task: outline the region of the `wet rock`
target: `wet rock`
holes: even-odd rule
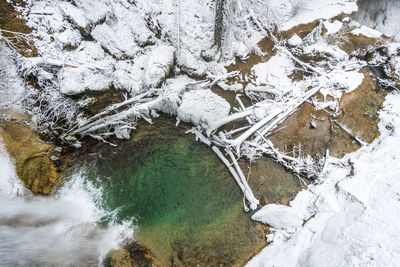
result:
[[[58,183],[60,177],[51,158],[51,154],[54,149],[54,145],[48,144],[40,140],[38,135],[27,126],[14,122],[0,122],[0,134],[6,147],[8,152],[15,162],[16,170],[19,177],[24,183],[25,187],[32,191],[35,194],[47,195],[52,193]]]
[[[158,264],[150,253],[148,249],[136,242],[132,242],[125,245],[118,250],[110,252],[106,257],[103,263],[105,267],[125,267],[136,266],[145,267],[156,266],[153,264]]]

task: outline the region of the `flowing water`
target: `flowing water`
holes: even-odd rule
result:
[[[100,227],[98,223],[101,217],[113,214],[102,209],[96,204],[96,200],[101,198],[101,192],[93,187],[78,174],[74,175],[54,198],[33,197],[25,191],[22,184],[16,175],[14,167],[0,140],[0,252],[1,266],[78,266],[97,266],[109,250],[118,248],[119,244],[127,237],[132,236],[133,232],[125,222],[118,225],[112,222],[108,227]]]

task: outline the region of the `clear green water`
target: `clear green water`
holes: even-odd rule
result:
[[[117,221],[132,220],[138,225],[137,240],[149,248],[162,265],[168,265],[172,262],[176,265],[198,265],[205,266],[221,264],[228,265],[241,265],[245,262],[265,245],[264,229],[251,220],[249,215],[243,212],[242,194],[225,167],[207,146],[194,142],[193,136],[182,134],[171,122],[160,120],[156,126],[144,126],[138,129],[131,142],[115,149],[107,148],[97,155],[95,160],[87,170],[87,177],[97,186],[103,188],[103,206],[116,211]]]

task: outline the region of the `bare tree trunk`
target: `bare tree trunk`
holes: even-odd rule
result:
[[[221,48],[222,43],[222,39],[224,28],[224,15],[225,5],[227,0],[216,0],[216,12],[215,19],[214,38],[214,44],[219,48],[217,49]]]

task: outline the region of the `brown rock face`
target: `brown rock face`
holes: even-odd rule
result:
[[[16,122],[0,122],[0,134],[2,137],[8,152],[15,162],[17,174],[24,183],[25,187],[32,191],[35,194],[47,195],[53,192],[59,180],[59,175],[57,172],[52,160],[50,158],[54,149],[54,145],[47,144],[40,140],[38,135],[27,126]]]

